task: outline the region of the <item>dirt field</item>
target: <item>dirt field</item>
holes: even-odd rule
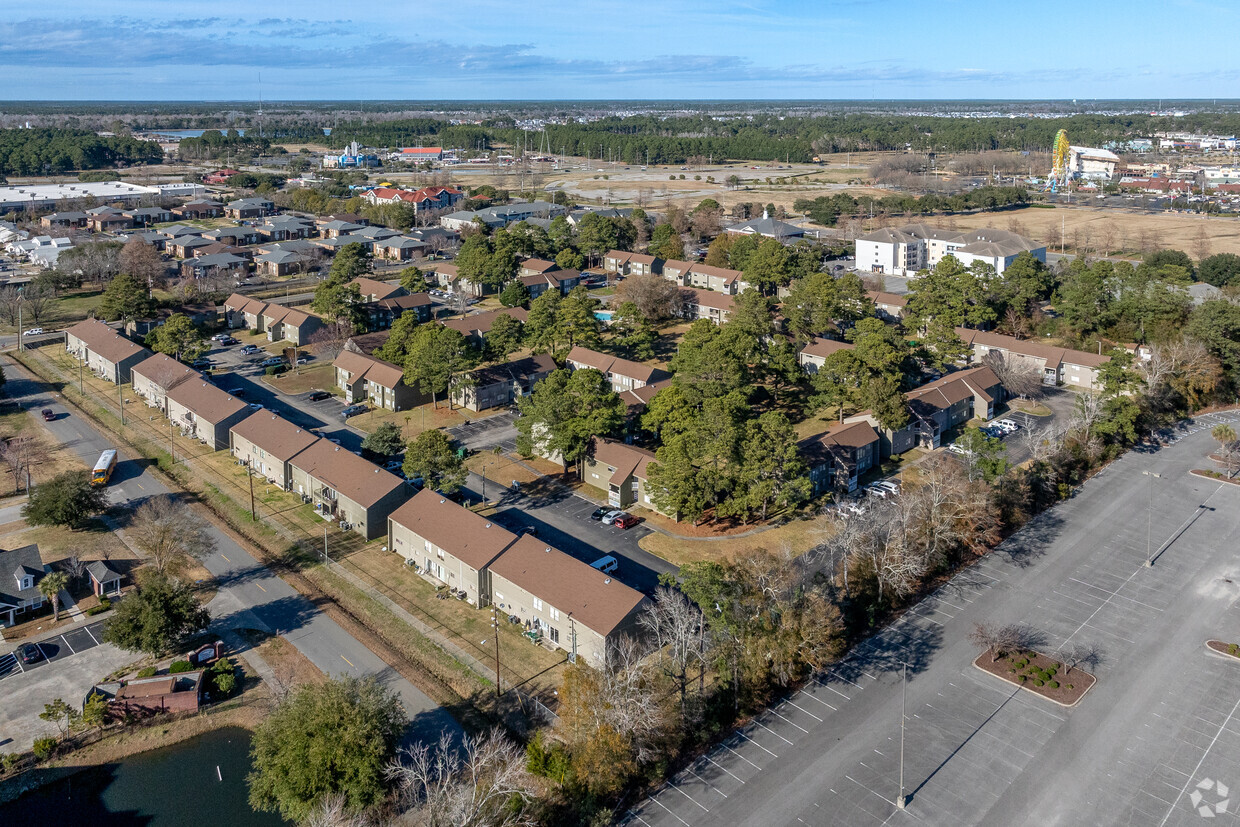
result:
[[[1180,249],[1195,258],[1226,252],[1240,254],[1240,219],[1172,213],[1152,214],[1082,207],[1058,207],[1054,209],[1028,208],[1009,212],[969,215],[929,221],[944,226],[955,226],[959,228],[993,227],[1012,230],[1048,244],[1049,251],[1059,252],[1062,231],[1067,252],[1085,248],[1097,254],[1106,247],[1112,255],[1123,253],[1137,254],[1156,249]]]

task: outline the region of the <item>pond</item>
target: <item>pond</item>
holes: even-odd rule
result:
[[[0,808],[0,825],[26,824],[50,827],[61,825],[104,827],[139,824],[143,827],[172,827],[205,822],[226,824],[230,827],[273,827],[286,824],[276,813],[256,813],[248,806],[248,788],[245,778],[251,767],[249,752],[251,733],[241,728],[224,728],[164,748],[136,755],[123,761],[87,769],[59,782],[39,788]]]

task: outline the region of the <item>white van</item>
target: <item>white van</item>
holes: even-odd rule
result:
[[[618,569],[618,562],[615,557],[608,555],[595,561],[590,566],[610,575]]]

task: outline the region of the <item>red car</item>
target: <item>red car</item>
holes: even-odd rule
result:
[[[625,513],[618,517],[613,521],[613,525],[626,530],[638,524],[640,519],[630,514]]]

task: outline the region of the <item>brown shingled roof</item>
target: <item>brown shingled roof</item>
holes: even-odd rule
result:
[[[117,364],[135,355],[143,353],[150,354],[148,350],[121,335],[117,331],[98,319],[87,319],[70,327],[66,333],[82,341],[90,351],[102,357],[113,364]]]
[[[445,326],[455,329],[466,335],[470,335],[476,331],[484,335],[489,332],[496,318],[501,315],[509,315],[523,323],[528,320],[528,312],[522,308],[502,308],[468,316],[462,319],[453,319],[441,322]]]
[[[213,424],[218,423],[244,409],[246,405],[242,401],[204,380],[183,382],[168,391],[168,397],[195,414],[196,417]]]
[[[647,382],[665,373],[660,369],[578,346],[573,346],[567,357],[567,361],[599,370],[605,375],[609,373]]]
[[[801,353],[813,356],[825,358],[841,350],[852,350],[855,345],[846,342],[816,337],[808,344],[802,348]]]
[[[401,479],[354,454],[324,439],[319,439],[290,460],[291,464],[364,508],[368,508],[404,484]]]
[[[197,372],[163,353],[158,353],[142,361],[132,368],[133,373],[137,374],[151,381],[163,389],[167,390],[188,379],[201,377]]]
[[[591,444],[590,450],[594,460],[616,469],[609,482],[620,485],[632,475],[643,480],[647,479],[647,467],[649,463],[656,460],[656,455],[648,450],[607,438],[595,438]]]
[[[263,410],[255,413],[231,428],[232,433],[245,439],[280,461],[287,461],[318,440],[318,437],[269,411]]]
[[[424,489],[390,515],[391,521],[408,529],[448,552],[477,571],[487,566],[517,539],[516,535],[491,521],[455,503],[433,490]]]
[[[597,633],[608,636],[646,600],[642,594],[612,577],[527,534],[511,546],[490,566],[492,572],[501,576]]]

